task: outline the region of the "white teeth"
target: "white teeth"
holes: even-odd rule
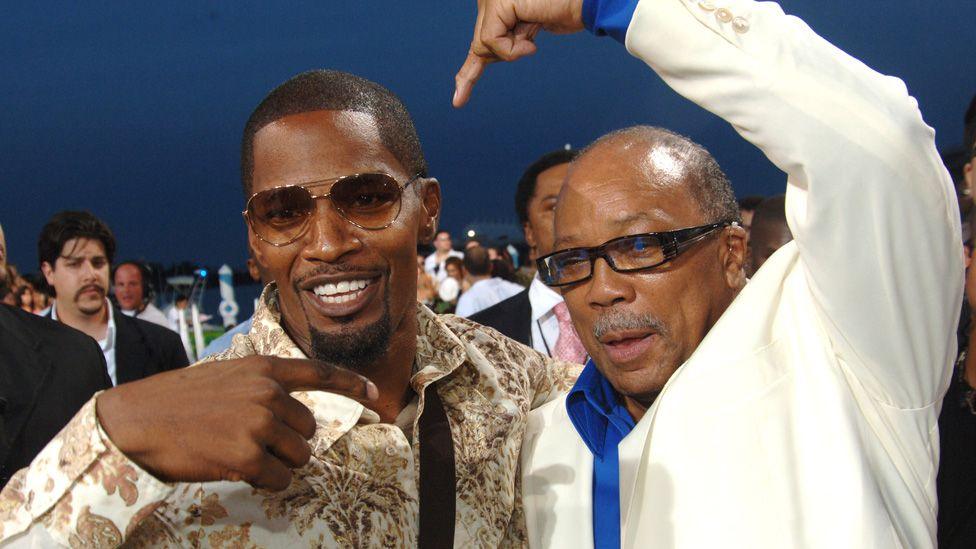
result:
[[[341,281],[337,284],[329,283],[317,286],[313,289],[314,293],[325,303],[343,303],[358,298],[361,291],[369,285],[369,281],[364,279],[357,280],[347,280]]]

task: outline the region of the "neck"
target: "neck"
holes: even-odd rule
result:
[[[447,257],[449,254],[451,250],[444,250],[446,251],[437,250],[436,252],[436,256],[439,260]]]
[[[378,414],[384,423],[393,423],[405,406],[412,400],[414,392],[410,384],[415,359],[418,329],[416,315],[411,311],[394,332],[385,355],[373,365],[359,371],[375,384],[379,392],[379,398],[367,406]]]
[[[483,275],[477,276],[473,275],[469,275],[469,280],[472,285],[477,282],[490,279],[492,277],[489,275]]]
[[[82,332],[96,340],[104,339],[106,335],[108,324],[108,309],[106,303],[98,312],[89,315],[78,310],[63,306],[62,302],[56,302],[58,320],[63,323]]]
[[[624,406],[635,422],[639,422],[647,410],[649,406],[642,403],[629,396],[623,396],[623,402]]]
[[[356,373],[363,375],[375,384],[379,393],[378,399],[365,405],[370,409],[377,413],[383,423],[394,423],[396,418],[405,406],[412,400],[413,392],[410,383],[416,350],[416,341],[419,328],[417,324],[416,314],[411,310],[394,330],[386,353],[372,365],[358,369]],[[308,358],[313,356],[310,339],[300,336],[301,331],[292,329],[282,315],[281,326]]]

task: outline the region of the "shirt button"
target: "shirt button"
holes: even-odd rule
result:
[[[729,23],[733,18],[731,11],[726,8],[719,8],[715,13],[716,19],[723,23]]]
[[[388,456],[392,457],[398,454],[396,447],[391,445],[385,448],[385,452]]]
[[[701,0],[697,3],[701,9],[705,11],[711,11],[715,10],[715,5],[708,0]]]
[[[749,22],[745,18],[741,17],[735,17],[732,21],[732,27],[734,31],[741,34],[747,32],[749,29]]]

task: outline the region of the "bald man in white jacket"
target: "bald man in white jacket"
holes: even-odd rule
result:
[[[690,355],[680,362],[619,446],[620,539],[623,547],[682,548],[923,548],[935,546],[938,448],[937,417],[956,350],[954,335],[962,293],[963,272],[958,213],[952,186],[934,146],[934,135],[900,80],[878,74],[817,36],[801,20],[784,14],[777,3],[736,0],[483,0],[469,57],[459,73],[455,104],[463,105],[488,61],[516,59],[536,51],[532,41],[540,28],[558,32],[588,30],[613,36],[660,75],[675,91],[729,122],[788,176],[785,209],[795,240],[778,251],[737,294]],[[587,547],[603,543],[593,523],[593,456],[570,421],[564,398],[533,412],[522,447],[523,502],[532,547]],[[572,286],[563,291],[578,332],[602,371],[600,343],[584,336],[594,330]],[[613,272],[597,257],[591,270],[618,285],[638,274]],[[567,187],[586,176],[571,169]],[[721,238],[733,242],[736,229],[727,227]],[[564,232],[557,208],[556,235]]]

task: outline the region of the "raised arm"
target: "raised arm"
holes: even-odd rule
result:
[[[878,400],[903,408],[923,406],[939,399],[954,351],[954,329],[960,304],[963,272],[958,213],[951,184],[934,146],[934,131],[923,122],[916,103],[900,80],[880,75],[816,35],[799,19],[785,15],[776,3],[733,0],[719,2],[680,0],[610,0],[520,1],[484,1],[471,52],[458,77],[457,105],[463,103],[487,62],[530,54],[532,48],[511,46],[534,37],[517,31],[531,25],[571,30],[576,13],[589,30],[614,36],[658,73],[674,90],[724,119],[788,175],[787,214],[810,288],[838,356]],[[545,18],[560,13],[557,23]]]

